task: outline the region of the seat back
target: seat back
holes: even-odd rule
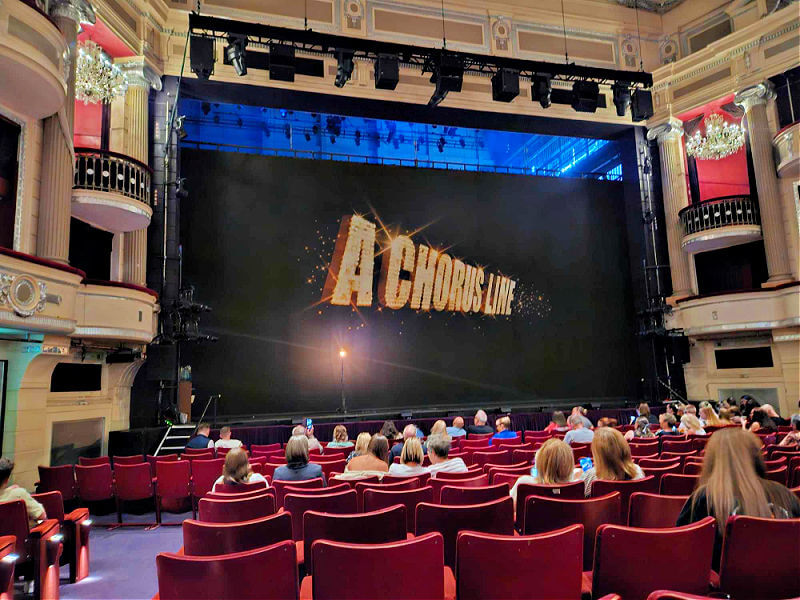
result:
[[[281,451],[281,443],[273,443],[271,444],[251,444],[250,449],[252,453],[258,452],[262,452]]]
[[[284,498],[284,507],[292,516],[293,539],[297,541],[303,540],[303,516],[305,512],[311,510],[319,512],[338,514],[355,514],[358,510],[356,490],[348,489],[344,491],[320,495],[305,495],[293,493],[288,493]]]
[[[114,472],[115,478],[115,492],[118,499],[124,501],[137,500],[154,497],[154,488],[150,472],[150,466],[146,463],[142,462],[137,464],[121,464],[117,465]]]
[[[15,553],[16,539],[14,536],[0,536],[0,600],[10,600],[13,596],[14,589],[13,586],[15,578],[14,579],[15,560],[8,556]]]
[[[189,519],[183,520],[183,553],[188,556],[205,556],[235,553],[271,545],[286,540],[292,540],[292,529],[291,515],[285,512],[247,521],[226,523],[212,523]]]
[[[490,486],[474,487],[444,486],[440,491],[440,503],[450,505],[467,505],[480,504],[504,498],[509,496],[509,486],[505,483]]]
[[[720,590],[738,600],[743,600],[791,598],[800,596],[800,519],[767,519],[743,516],[732,516],[727,521],[720,564]]]
[[[190,469],[190,462],[186,460],[179,460],[175,461],[156,461],[157,495],[162,498],[174,498],[176,499],[190,497],[192,492],[191,476]]]
[[[289,494],[312,495],[323,495],[347,491],[352,489],[349,485],[343,482],[340,482],[328,487],[311,488],[307,488],[288,486],[284,487],[284,498]]]
[[[203,496],[212,490],[215,481],[220,477],[225,460],[224,458],[207,460],[193,460],[190,464],[192,480],[193,495],[198,498]]]
[[[431,533],[414,539],[382,544],[355,544],[318,540],[312,545],[311,554],[314,567],[313,586],[313,600],[356,600],[369,599],[394,600],[430,600],[444,597],[443,540],[439,533]],[[352,572],[355,567],[359,575],[343,580],[343,573]]]
[[[145,462],[144,456],[141,454],[136,455],[114,456],[112,462],[115,469],[119,465],[129,465],[143,463]]]
[[[443,535],[445,546],[445,564],[454,569],[457,536],[460,531],[467,530],[508,535],[513,535],[514,531],[513,516],[513,501],[508,495],[506,498],[480,504],[459,506],[423,503],[417,506],[416,528],[415,532],[417,536],[433,531],[437,531]]]
[[[433,488],[429,486],[410,490],[388,491],[379,488],[365,489],[363,497],[363,511],[370,512],[400,504],[406,507],[407,531],[412,534],[416,528],[416,508],[419,503],[433,503]]]
[[[407,482],[410,480],[417,480],[418,484],[418,487],[422,487],[426,486],[431,478],[428,472],[412,476],[398,476],[386,474],[379,480],[384,484],[392,484],[396,483]]]
[[[520,483],[517,487],[517,493],[516,514],[515,521],[518,527],[524,530],[524,519],[526,499],[530,496],[534,495],[561,499],[580,500],[584,498],[584,493],[585,487],[583,481],[576,481],[564,484],[540,484]]]
[[[764,476],[765,478],[779,483],[785,486],[788,484],[788,466],[784,466],[777,469],[771,470],[767,470]]]
[[[0,503],[0,536],[15,536],[16,540],[15,552],[19,557],[19,562],[26,562],[31,558],[29,554],[27,541],[29,534],[29,524],[26,506],[23,500],[12,501]]]
[[[39,483],[37,487],[37,493],[43,493],[55,491],[60,492],[64,500],[72,500],[76,495],[76,486],[74,469],[73,465],[63,465],[54,467],[38,466],[39,478]]]
[[[679,462],[676,462],[672,465],[667,467],[647,468],[644,472],[649,477],[654,477],[655,481],[655,487],[656,493],[660,488],[660,484],[662,477],[668,474],[679,474],[682,472],[682,468]]]
[[[525,536],[505,536],[467,531],[459,533],[457,541],[457,562],[456,566],[457,596],[460,600],[483,600],[487,598],[515,598],[530,597],[525,594],[535,590],[535,597],[540,600],[579,600],[581,596],[581,574],[583,558],[583,525],[574,525],[559,530],[537,535]],[[492,577],[487,575],[486,567],[491,564],[501,565],[506,576]]]
[[[591,570],[592,566],[595,534],[598,527],[603,524],[620,524],[620,495],[618,491],[602,497],[577,500],[566,500],[535,496],[528,497],[525,502],[524,523],[523,535],[528,535],[546,532],[576,524],[582,524],[584,528],[583,561],[583,570]]]
[[[651,442],[646,442],[630,443],[631,456],[650,456],[659,452],[659,441],[658,440]]]
[[[489,485],[489,480],[487,475],[481,475],[473,478],[458,480],[444,480],[436,478],[429,481],[429,485],[434,489],[434,501],[439,503],[440,497],[440,491],[443,486],[474,487],[483,487]]]
[[[210,447],[198,448],[193,448],[187,447],[182,451],[185,456],[200,456],[208,454],[211,454],[213,459],[214,448]]]
[[[505,483],[511,488],[513,487],[521,475],[513,473],[499,472],[494,472],[490,477],[490,484],[493,485]]]
[[[253,482],[251,483],[240,483],[236,484],[230,483],[224,483],[215,485],[212,491],[218,494],[235,495],[256,492],[263,492],[266,488],[265,482]],[[269,476],[265,477],[269,480]]]
[[[456,473],[452,473],[442,472],[436,474],[436,480],[457,480],[472,479],[481,475],[482,475],[482,470],[479,468],[474,468],[466,472]]]
[[[165,461],[168,462],[173,462],[179,460],[179,454],[171,454],[155,456],[147,454],[146,461],[150,464],[152,477],[156,477],[156,470],[155,466],[157,462]]]
[[[274,480],[273,484],[276,494],[276,500],[278,508],[283,507],[284,492],[285,488],[290,486],[296,488],[320,488],[324,487],[323,481],[320,477],[315,479],[294,481]]]
[[[535,457],[536,450],[525,450],[514,449],[512,452],[512,463],[527,462],[531,464]]]
[[[472,454],[473,463],[481,466],[482,467],[487,464],[498,465],[511,465],[511,451],[500,449],[493,449],[491,450],[485,450],[477,451]]]
[[[336,460],[324,460],[320,458],[315,458],[310,462],[320,465],[326,478],[328,478],[332,472],[336,472],[340,473],[343,472],[347,464],[345,459],[343,458]]]
[[[660,494],[665,495],[682,496],[692,494],[699,480],[699,475],[673,474],[667,474],[662,477],[660,487]]]
[[[592,596],[598,598],[607,594],[617,594],[623,598],[645,598],[653,590],[664,589],[704,595],[708,589],[716,527],[713,517],[708,517],[700,521],[685,526],[662,529],[640,529],[616,525],[600,525],[596,534],[593,575],[592,580]],[[631,568],[632,564],[648,565],[644,568]],[[668,556],[668,568],[661,567]]]
[[[223,523],[228,523],[258,519],[274,514],[276,509],[275,499],[270,493],[248,498],[240,499],[222,500],[203,498],[199,499],[199,520],[204,522]]]
[[[679,459],[661,459],[639,458],[634,461],[644,470],[651,468],[662,468],[671,467],[677,464],[680,468],[681,463]]]
[[[680,441],[664,439],[662,442],[661,453],[668,452],[681,453],[690,452],[695,449],[695,440],[686,440]]]
[[[651,528],[670,528],[675,526],[680,513],[690,495],[662,495],[640,492],[636,492],[630,496],[629,511],[627,522],[630,527]]]
[[[402,504],[368,513],[346,514],[336,514],[314,511],[306,511],[303,517],[303,541],[306,573],[313,576],[313,559],[312,544],[317,540],[323,539],[331,541],[361,544],[378,544],[405,540],[407,536],[406,527],[406,508]]]
[[[97,501],[106,500],[112,498],[114,494],[113,489],[113,478],[110,464],[106,463],[92,466],[85,466],[79,465],[75,466],[75,471],[78,493],[82,501]]]
[[[692,462],[687,462],[683,468],[683,475],[699,475],[702,473],[703,465],[702,463]]]
[[[159,591],[158,596],[160,600],[193,600],[197,598],[212,598],[221,600],[290,600],[298,598],[296,546],[290,541],[283,541],[273,545],[243,552],[213,556],[186,556],[169,553],[159,553],[156,558]]]
[[[233,493],[227,493],[220,491],[215,491],[209,492],[204,496],[205,498],[221,500],[244,499],[259,496],[266,494],[271,495],[275,497],[274,489],[270,488],[266,488],[262,485],[260,489]],[[217,486],[218,489],[223,486]]]
[[[598,497],[606,495],[612,492],[620,492],[620,524],[627,522],[629,499],[632,493],[637,492],[658,493],[658,483],[654,476],[648,476],[641,479],[620,481],[612,480],[597,480],[593,482],[591,496]]]
[[[356,482],[355,487],[358,498],[358,504],[361,510],[363,510],[363,502],[364,492],[368,489],[381,489],[387,491],[398,491],[414,489],[418,489],[420,486],[420,482],[418,478],[412,477],[414,478],[408,478],[408,480],[395,483],[385,484],[377,482]]]
[[[102,456],[93,458],[91,457],[84,457],[82,456],[78,458],[78,464],[81,466],[88,466],[107,465],[111,465],[109,456]]]
[[[211,460],[216,459],[215,452],[209,449],[208,450],[186,449],[187,451],[182,454],[181,458],[189,461],[200,460]],[[192,450],[192,452],[188,452],[188,450]]]
[[[30,495],[37,501],[42,504],[48,519],[54,519],[63,524],[65,517],[64,501],[60,492],[56,491],[40,493]]]

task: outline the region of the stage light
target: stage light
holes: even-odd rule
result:
[[[494,101],[510,102],[519,95],[519,71],[515,69],[500,68],[491,79],[492,85],[492,96]]]
[[[399,82],[399,60],[396,55],[386,54],[379,54],[374,65],[374,73],[375,89],[381,89],[394,90]]]
[[[201,105],[201,109],[205,117],[206,116],[208,115],[211,109],[210,103],[206,102],[202,102]]]
[[[612,86],[613,102],[616,108],[616,114],[621,117],[625,116],[629,107],[631,104],[631,92],[629,84],[623,81],[616,81]]]
[[[304,135],[306,141],[310,141],[311,140],[311,136],[307,131]]]
[[[335,86],[341,88],[350,80],[354,69],[354,64],[353,60],[354,52],[351,50],[338,49],[336,52],[337,62],[337,72],[335,80]]]
[[[269,79],[274,80],[290,82],[294,82],[295,76],[295,50],[294,46],[282,44],[271,43],[269,46]]]
[[[246,55],[247,38],[239,35],[228,35],[228,44],[225,50],[226,60],[231,63],[235,70],[237,75],[242,76],[247,74]]]
[[[633,93],[631,106],[632,120],[636,122],[648,119],[654,115],[652,95],[649,90],[641,89],[636,89]]]
[[[214,73],[214,38],[202,36],[191,35],[190,56],[190,66],[192,71],[199,79],[206,80]]]
[[[552,92],[550,76],[548,75],[534,75],[531,80],[531,99],[534,101],[538,101],[543,108],[548,108],[551,104],[551,92]]]
[[[441,103],[446,97],[449,92],[460,92],[462,88],[464,68],[461,58],[455,54],[443,51],[434,60],[433,71],[430,80],[430,82],[435,84],[435,90],[431,98],[427,105],[433,107]]]
[[[341,358],[345,358],[347,353],[346,352],[344,349],[340,349],[339,352],[340,359]]]
[[[356,146],[360,146],[361,138],[361,134],[360,130],[356,130],[355,135],[355,142]]]
[[[440,153],[442,153],[444,149],[446,142],[445,138],[441,136],[437,142],[437,148]]]
[[[572,93],[572,100],[571,104],[573,109],[578,112],[595,113],[598,105],[599,86],[596,82],[583,80],[579,80],[574,82]]]

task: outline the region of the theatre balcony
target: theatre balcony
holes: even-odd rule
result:
[[[754,241],[762,238],[761,222],[757,203],[751,196],[736,195],[715,198],[692,204],[678,212],[683,229],[682,248],[689,253],[704,252]]]
[[[72,200],[72,213],[74,217],[101,229],[115,233],[120,233],[144,229],[149,225],[152,214],[151,201],[151,170],[146,164],[124,155],[108,151],[85,148],[75,148],[75,170]]]
[[[155,335],[158,306],[157,294],[151,290],[136,285],[107,281],[85,280],[77,294],[76,305],[77,326],[70,336],[75,338],[143,343],[149,343]]]
[[[778,176],[782,178],[796,178],[800,177],[800,120],[781,129],[773,140],[773,144]]]
[[[64,60],[67,50],[66,44],[57,26],[39,6],[35,0],[4,0],[0,5],[0,104],[27,118],[40,119],[53,114],[64,104],[66,96],[66,82],[64,74]]]

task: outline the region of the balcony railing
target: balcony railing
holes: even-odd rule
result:
[[[693,204],[681,210],[679,216],[686,236],[701,232],[730,226],[745,225],[755,225],[760,226],[760,217],[757,203],[749,196],[734,195],[716,198]]]
[[[125,196],[151,206],[151,169],[145,164],[132,158],[114,152],[85,148],[75,148],[76,161],[74,177],[74,189],[88,190],[115,193]]]

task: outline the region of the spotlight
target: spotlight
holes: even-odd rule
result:
[[[440,137],[438,141],[437,142],[437,148],[440,153],[442,153],[444,149],[446,142],[444,138],[445,137]]]
[[[295,50],[294,46],[282,44],[271,43],[269,46],[269,79],[290,82],[294,82],[295,74]]]
[[[338,136],[341,134],[341,130],[342,118],[338,116],[328,116],[326,119],[326,131],[330,134],[334,136]]]
[[[350,80],[354,69],[354,64],[353,60],[354,52],[351,50],[340,49],[336,51],[337,63],[337,72],[335,80],[335,86],[341,88]]]
[[[491,79],[492,85],[492,96],[494,101],[510,102],[519,95],[519,71],[514,69],[504,68],[500,68]]]
[[[460,92],[462,88],[464,67],[460,57],[454,54],[446,52],[441,52],[435,61],[430,81],[435,84],[435,90],[427,106],[434,107],[441,103],[445,98],[449,92]]]
[[[361,138],[361,134],[360,130],[356,130],[355,135],[355,144],[356,146],[360,146]]]
[[[463,148],[465,148],[465,140],[462,138],[460,138],[459,141],[460,146]]]
[[[613,102],[616,108],[616,114],[621,117],[625,116],[629,107],[631,104],[631,91],[628,82],[616,81],[612,86]]]
[[[375,62],[374,69],[374,77],[376,89],[381,89],[394,90],[399,82],[399,60],[396,55],[386,54],[379,54]]]
[[[310,142],[311,138],[311,136],[307,131],[304,135],[306,141],[309,142]]]
[[[208,115],[211,109],[210,103],[206,102],[202,102],[201,105],[201,109],[205,117],[206,116]]]
[[[319,131],[319,126],[315,124],[315,125],[312,126],[312,132],[314,135],[318,135]]]
[[[652,95],[649,90],[641,89],[635,89],[632,95],[632,105],[631,103],[632,120],[635,122],[646,120],[654,115]]]
[[[214,38],[201,36],[195,36],[191,36],[190,57],[190,65],[191,69],[199,79],[206,80],[214,73]]]
[[[596,82],[583,80],[579,80],[574,82],[572,93],[572,106],[575,111],[582,112],[592,113],[596,112],[598,101],[599,87]]]
[[[284,127],[284,134],[287,140],[291,138],[291,128],[290,124],[287,123]]]
[[[339,354],[340,358],[345,358],[347,353],[346,352],[344,349],[340,349]]]
[[[246,59],[246,53],[245,49],[247,45],[247,38],[239,35],[228,35],[228,45],[225,49],[226,60],[234,67],[237,75],[242,76],[247,74]]]
[[[542,108],[548,108],[551,104],[551,96],[552,90],[550,76],[548,75],[533,75],[531,81],[531,99],[535,101],[538,100]]]

